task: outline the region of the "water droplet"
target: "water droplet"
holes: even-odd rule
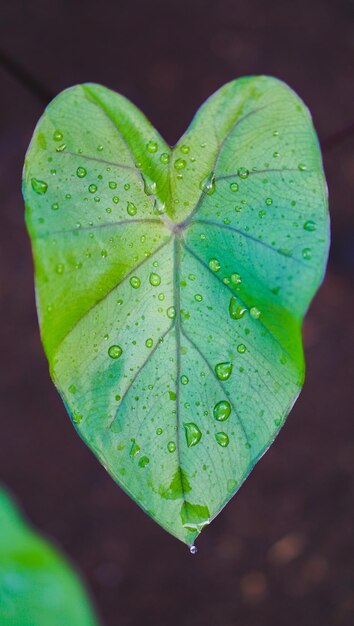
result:
[[[137,211],[137,209],[134,203],[128,201],[127,204],[127,213],[131,216],[132,216],[136,215]]]
[[[230,415],[231,411],[231,406],[229,402],[225,400],[219,402],[214,406],[213,411],[214,418],[218,421],[223,421],[227,420]]]
[[[101,145],[97,146],[97,150],[98,152],[102,152],[103,151],[103,147],[104,146]]]
[[[115,204],[118,204],[119,200],[119,197],[115,196],[112,198],[112,199]]]
[[[202,180],[200,184],[200,188],[205,194],[210,195],[214,194],[215,190],[215,176],[214,172],[212,172]]]
[[[231,279],[232,283],[237,285],[241,283],[242,282],[240,274],[236,273],[234,273],[231,275]]]
[[[168,164],[170,160],[170,157],[168,153],[162,153],[160,157],[160,159],[161,163],[166,164]]]
[[[273,153],[273,157],[275,158],[278,158],[280,155],[278,151],[276,151]]]
[[[257,319],[261,316],[261,311],[256,307],[254,306],[250,308],[250,314],[252,318]]]
[[[180,170],[185,168],[186,164],[186,161],[184,159],[178,158],[174,163],[174,167],[176,170]]]
[[[201,302],[203,300],[203,296],[200,294],[196,294],[195,293],[194,298],[197,302]]]
[[[163,429],[159,427],[159,428],[156,429],[156,433],[159,437],[163,432]]]
[[[167,445],[167,447],[168,451],[172,453],[173,452],[176,450],[176,444],[172,441],[170,441]]]
[[[273,202],[272,198],[266,198],[265,202],[267,206],[271,206],[273,203]]]
[[[61,131],[57,130],[55,130],[53,134],[53,139],[56,141],[61,141],[63,139],[63,135]]]
[[[190,447],[195,446],[200,441],[202,434],[202,433],[198,427],[195,423],[185,423],[183,424],[185,431],[187,446]]]
[[[224,432],[220,431],[222,432],[218,432],[215,434],[215,438],[218,444],[222,447],[227,447],[229,443],[229,439],[228,435]]]
[[[152,338],[148,338],[148,340],[147,338],[145,344],[147,348],[151,348],[153,345],[153,340]]]
[[[156,153],[158,149],[158,146],[156,142],[151,140],[146,144],[147,151],[151,153]]]
[[[95,193],[97,190],[97,186],[93,183],[89,185],[88,189],[90,193]]]
[[[51,206],[52,210],[56,210],[55,211],[59,209],[59,204],[57,203],[53,203]]]
[[[232,182],[230,185],[230,189],[233,193],[234,192],[238,191],[239,187],[238,183],[236,182]]]
[[[59,275],[63,274],[64,270],[64,265],[60,263],[58,263],[56,267],[56,271]]]
[[[305,171],[307,170],[307,166],[303,163],[299,163],[298,165],[298,169],[301,171]]]
[[[149,457],[145,456],[143,456],[139,461],[138,465],[143,468],[146,467],[147,463],[148,465],[150,461]]]
[[[87,174],[87,172],[85,168],[80,166],[79,168],[78,166],[76,173],[79,178],[84,178]]]
[[[130,283],[133,288],[136,289],[140,287],[141,283],[140,279],[136,276],[132,276],[130,279]]]
[[[186,375],[182,375],[180,379],[181,383],[181,384],[186,385],[188,384],[189,380],[187,376]]]
[[[232,370],[233,366],[231,362],[220,362],[222,363],[218,363],[215,367],[215,371],[216,375],[219,380],[226,380],[230,377]]]
[[[108,354],[112,359],[116,359],[120,357],[123,351],[121,347],[118,345],[111,345],[108,350]]]
[[[156,182],[154,181],[145,174],[141,174],[144,182],[144,192],[148,195],[154,195],[156,192]]]
[[[34,178],[31,179],[31,184],[32,188],[37,194],[42,195],[46,193],[48,188],[48,184],[44,181]]]
[[[229,306],[229,314],[232,319],[241,319],[244,315],[245,314],[247,309],[243,306],[238,303],[236,298],[233,296],[231,296]]]
[[[244,167],[242,167],[238,169],[238,176],[242,179],[246,179],[249,175],[249,170],[246,168]]]
[[[302,251],[302,255],[305,260],[310,260],[312,257],[312,252],[310,248],[304,248]]]
[[[114,181],[109,181],[109,188],[112,189],[116,189],[117,187],[117,183]]]
[[[246,347],[245,345],[241,343],[242,344],[238,344],[237,349],[237,351],[241,354],[245,353],[246,351]]]
[[[174,306],[172,306],[168,308],[166,312],[167,313],[167,317],[171,319],[175,318],[176,314],[176,310]]]
[[[190,147],[187,145],[182,145],[180,149],[183,154],[188,154],[190,151]]]
[[[149,277],[149,281],[152,286],[159,286],[161,283],[161,278],[159,274],[152,272],[151,272]]]
[[[309,220],[305,222],[303,227],[306,231],[311,232],[315,231],[317,227],[316,223],[314,221],[310,220]]]
[[[212,271],[217,272],[219,271],[221,266],[220,263],[217,258],[211,258],[209,262],[209,267]]]
[[[56,148],[56,151],[59,152],[63,152],[66,148],[67,147],[65,143],[62,144]]]
[[[189,549],[191,554],[194,555],[197,553],[197,547],[195,545],[191,545]]]
[[[154,208],[154,212],[156,215],[160,215],[164,213],[165,209],[165,203],[157,197],[155,197]]]
[[[140,451],[140,447],[136,442],[134,438],[131,439],[132,445],[130,451],[130,455],[133,459]]]
[[[70,393],[75,394],[76,392],[76,386],[73,384],[71,384],[68,389]]]
[[[106,258],[108,254],[107,250],[103,249],[101,251],[101,256],[104,258]]]
[[[130,184],[129,183],[125,183],[124,185],[124,189],[127,190],[131,189],[130,188]]]

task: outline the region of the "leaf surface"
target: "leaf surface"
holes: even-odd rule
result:
[[[0,488],[0,626],[68,626],[97,626],[97,622],[84,589],[76,574],[60,554],[26,525],[20,516],[14,504],[4,489]]]
[[[171,149],[136,107],[121,96],[97,84],[78,85],[61,93],[47,108],[37,126],[26,158],[23,189],[35,262],[37,303],[42,337],[53,379],[79,432],[116,481],[163,527],[189,545],[230,499],[278,433],[302,386],[305,375],[300,324],[324,273],[329,243],[327,193],[319,147],[309,112],[293,91],[275,78],[253,77],[235,80],[221,88],[200,108],[182,139]]]

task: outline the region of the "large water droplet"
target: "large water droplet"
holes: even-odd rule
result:
[[[164,213],[165,211],[165,204],[160,198],[156,197],[155,196],[154,207],[154,212],[156,215],[160,215]]]
[[[315,222],[311,220],[309,220],[305,222],[303,227],[306,231],[311,232],[315,231],[317,226]]]
[[[76,173],[79,178],[84,178],[87,174],[87,172],[85,168],[80,166],[79,168],[78,166]]]
[[[186,385],[188,384],[189,380],[187,376],[186,375],[182,375],[180,379],[181,383],[181,384]]]
[[[185,168],[186,164],[186,161],[184,159],[178,158],[174,163],[174,167],[176,170],[180,170]]]
[[[131,202],[128,202],[127,205],[127,213],[131,216],[132,216],[136,215],[137,211],[137,209],[135,205]]]
[[[108,354],[112,359],[116,359],[120,357],[123,351],[121,347],[118,345],[111,345],[108,350]]]
[[[209,262],[209,267],[212,271],[217,272],[219,271],[221,266],[220,262],[216,258],[212,258]]]
[[[166,312],[168,318],[173,319],[176,317],[176,310],[174,306],[172,306],[168,308]]]
[[[40,180],[36,178],[32,178],[31,180],[31,184],[32,188],[37,194],[41,195],[45,194],[48,188],[48,184],[44,181]]]
[[[238,170],[238,176],[242,179],[246,179],[249,175],[249,171],[248,169],[244,167],[240,167]]]
[[[143,468],[146,467],[147,463],[148,465],[150,461],[149,457],[145,456],[143,456],[139,461],[138,465]]]
[[[151,272],[149,277],[149,281],[152,286],[159,286],[161,283],[161,278],[159,274],[152,272]]]
[[[156,153],[158,149],[158,146],[156,142],[151,140],[146,144],[147,151],[151,153]]]
[[[256,307],[254,306],[250,308],[250,314],[252,318],[257,319],[261,316],[261,311]]]
[[[88,189],[90,193],[95,193],[97,190],[97,186],[93,183],[89,185]]]
[[[160,157],[160,159],[161,163],[166,164],[168,164],[170,160],[170,157],[168,153],[162,153]]]
[[[229,443],[229,439],[228,435],[224,432],[219,432],[215,434],[215,438],[218,444],[222,447],[227,447]]]
[[[146,338],[145,344],[147,348],[151,348],[153,345],[153,340],[152,338],[148,338],[147,340]]]
[[[245,353],[246,351],[246,347],[245,345],[241,343],[242,344],[238,344],[237,349],[237,351],[241,354]]]
[[[210,172],[210,174],[205,177],[201,182],[200,184],[200,188],[205,194],[210,195],[214,194],[215,190],[215,176],[214,172]]]
[[[183,424],[185,431],[186,439],[188,447],[191,447],[196,445],[200,441],[202,434],[202,433],[198,427],[195,423],[185,423]]]
[[[192,545],[191,545],[189,549],[191,554],[193,555],[197,553],[197,548],[194,544]]]
[[[156,192],[156,182],[154,181],[145,174],[142,174],[143,179],[144,183],[144,190],[147,195],[154,195]]]
[[[231,407],[230,403],[226,400],[225,400],[218,402],[214,407],[213,412],[214,418],[218,421],[223,421],[227,420],[230,415],[231,411]]]
[[[172,441],[170,441],[167,445],[167,447],[168,451],[172,453],[173,452],[176,450],[176,444]]]
[[[132,276],[130,279],[130,283],[133,288],[136,289],[140,287],[141,283],[140,279],[136,276]]]
[[[230,189],[233,193],[234,192],[238,191],[239,187],[238,183],[237,182],[233,182],[231,183],[230,184]]]
[[[234,296],[231,296],[229,306],[229,314],[232,319],[241,319],[244,315],[245,314],[247,309],[242,305],[239,304]]]
[[[226,380],[230,377],[232,370],[233,366],[231,362],[220,362],[222,363],[218,363],[215,367],[215,371],[216,375],[219,380]]]

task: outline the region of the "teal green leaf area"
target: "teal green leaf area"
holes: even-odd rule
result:
[[[303,385],[304,373],[301,327],[304,314],[323,277],[329,246],[327,192],[318,142],[308,110],[292,90],[272,77],[249,77],[227,83],[203,105],[174,149],[169,147],[140,111],[124,97],[93,83],[69,88],[52,101],[39,121],[26,157],[23,187],[28,229],[32,240],[35,265],[37,305],[42,337],[52,376],[78,432],[119,485],[165,529],[189,545],[234,494],[276,436]]]
[[[55,549],[26,525],[6,491],[0,485],[0,626],[68,626],[99,626],[84,589],[73,569]]]

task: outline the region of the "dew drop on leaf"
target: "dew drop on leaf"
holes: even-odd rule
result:
[[[168,164],[170,160],[170,157],[168,153],[162,153],[160,157],[160,159],[161,163],[166,164]]]
[[[137,209],[133,202],[128,202],[127,205],[127,213],[131,216],[132,216],[136,215],[137,211]]]
[[[265,202],[267,206],[271,206],[273,203],[273,202],[272,198],[266,198]]]
[[[256,307],[254,306],[250,308],[250,314],[252,318],[257,319],[261,316],[261,311]]]
[[[242,167],[238,169],[238,176],[242,179],[246,179],[249,175],[249,170],[246,168],[244,167]]]
[[[148,338],[147,340],[146,338],[145,344],[147,348],[151,348],[153,345],[153,340],[152,338]]]
[[[116,189],[117,187],[117,183],[114,181],[109,181],[109,188],[112,189]]]
[[[156,153],[158,149],[158,147],[157,143],[151,140],[146,145],[146,149],[147,147],[148,152],[152,153]]]
[[[61,141],[63,139],[63,135],[61,131],[57,130],[55,130],[53,134],[53,139],[56,141]]]
[[[189,380],[187,376],[186,375],[182,375],[180,379],[181,383],[181,384],[186,385],[188,384]]]
[[[215,371],[216,375],[219,380],[228,380],[231,374],[233,366],[231,362],[220,362],[222,363],[218,363],[215,367]]]
[[[222,432],[218,432],[215,434],[215,438],[218,444],[222,447],[227,447],[229,443],[229,439],[228,435],[224,432],[220,431]]]
[[[175,169],[178,170],[184,169],[186,165],[186,161],[183,159],[180,158],[175,161],[174,166]]]
[[[159,274],[152,272],[151,272],[149,277],[149,281],[152,286],[159,286],[161,283],[161,278]]]
[[[196,445],[200,440],[202,436],[202,433],[198,427],[195,423],[191,422],[192,423],[185,423],[183,424],[185,431],[186,438],[187,444],[188,447],[192,447]]]
[[[174,319],[176,315],[176,310],[174,306],[172,306],[168,308],[166,312],[167,313],[167,317],[171,319]]]
[[[132,440],[131,438],[132,445],[130,451],[130,455],[133,459],[140,451],[140,447],[136,442],[134,438]]]
[[[204,194],[210,195],[214,194],[215,190],[215,176],[214,172],[212,172],[202,180],[200,184],[200,188]]]
[[[305,260],[310,260],[312,257],[312,252],[310,248],[304,248],[302,252],[302,255]]]
[[[187,145],[182,145],[180,149],[183,154],[188,154],[190,151],[190,147]]]
[[[242,282],[240,274],[237,273],[233,273],[231,276],[231,281],[232,283],[237,285],[241,283]]]
[[[67,147],[65,143],[62,144],[56,148],[57,153],[58,152],[62,152],[65,151],[66,147]]]
[[[85,168],[81,166],[79,168],[78,166],[76,173],[79,178],[84,178],[87,174],[87,172]]]
[[[217,272],[219,271],[221,266],[220,263],[217,258],[211,258],[209,262],[209,267],[212,271]]]
[[[191,554],[194,555],[197,553],[197,548],[194,544],[192,545],[191,545],[189,549]]]
[[[95,193],[97,190],[97,186],[93,183],[89,185],[88,189],[90,193]]]
[[[241,319],[244,315],[245,314],[247,309],[243,306],[239,304],[238,305],[237,299],[233,296],[231,296],[229,306],[229,314],[232,319]]]
[[[168,451],[172,453],[173,452],[176,450],[176,444],[172,441],[170,441],[167,445],[167,447]]]
[[[307,170],[307,166],[303,163],[299,163],[298,166],[299,171],[305,171]]]
[[[40,180],[36,178],[32,178],[31,180],[31,184],[32,188],[37,194],[42,195],[46,193],[48,188],[48,184],[44,181]]]
[[[230,415],[231,411],[231,407],[230,403],[226,400],[221,400],[223,401],[220,401],[214,406],[213,411],[214,418],[218,421],[223,421],[227,420]]]
[[[238,344],[237,349],[237,351],[241,354],[245,353],[246,351],[246,347],[245,345],[241,343],[242,344]]]
[[[149,457],[145,456],[143,456],[139,461],[138,465],[143,468],[146,467],[147,463],[148,465],[150,461]]]
[[[309,220],[305,222],[303,227],[306,231],[311,232],[315,231],[316,229],[316,223],[314,222],[315,221]]]
[[[130,279],[130,283],[133,288],[136,289],[140,287],[141,283],[140,278],[136,276],[132,276]]]
[[[236,182],[232,182],[230,185],[230,189],[233,193],[234,192],[238,191],[239,187],[238,183]]]
[[[121,347],[118,345],[111,345],[108,350],[108,354],[112,359],[116,359],[120,357],[123,351]]]

